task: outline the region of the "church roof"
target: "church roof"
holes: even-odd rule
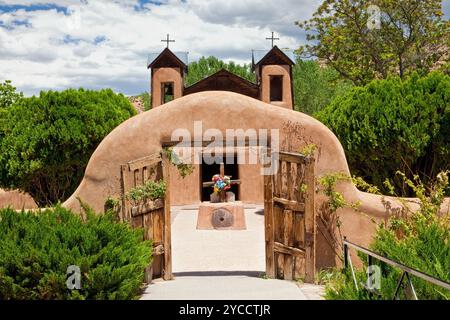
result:
[[[151,68],[153,66],[160,60],[166,58],[175,58],[176,63],[177,62],[185,68],[188,64],[188,52],[173,52],[169,49],[167,48],[162,51],[163,52],[154,53],[150,53],[148,57],[147,64],[147,68]]]
[[[253,67],[259,64],[267,64],[263,62],[269,62],[269,59],[273,63],[274,59],[279,63],[285,63],[290,65],[295,64],[296,59],[295,55],[294,50],[280,49],[275,45],[271,50],[252,50],[252,63]]]
[[[202,79],[188,87],[184,88],[184,95],[186,95],[198,92],[215,90],[213,91],[229,91],[238,93],[252,97],[258,100],[259,91],[259,87],[258,85],[224,69],[222,69],[207,77]]]

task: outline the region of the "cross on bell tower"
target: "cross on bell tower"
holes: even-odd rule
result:
[[[270,38],[266,38],[266,40],[271,40],[271,46],[273,49],[274,45],[274,40],[280,40],[280,38],[275,38],[274,36],[274,32],[271,32],[272,34]]]
[[[166,42],[166,48],[169,48],[169,43],[171,42],[175,42],[175,40],[170,40],[169,34],[168,33],[166,39],[160,41],[162,42]]]

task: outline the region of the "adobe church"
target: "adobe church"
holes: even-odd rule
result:
[[[168,46],[162,52],[150,54],[148,60],[147,67],[150,71],[150,87],[152,108],[166,108],[165,104],[174,100],[196,93],[208,91],[224,91],[233,92],[259,100],[266,103],[292,110],[294,106],[292,76],[292,67],[295,63],[295,57],[292,50],[283,50],[275,46],[268,50],[252,50],[252,69],[256,77],[256,83],[254,83],[223,69],[189,86],[185,86],[185,76],[188,71],[188,52],[172,52]],[[183,179],[175,168],[171,168],[171,185],[177,185],[181,187],[171,191],[171,204],[176,205],[191,204],[209,200],[212,189],[203,187],[204,182],[211,181],[212,176],[220,172],[220,164],[214,164],[208,165],[204,163],[194,166],[194,172]],[[237,164],[237,148],[233,149],[232,161],[225,161],[225,168],[224,173],[241,183],[232,186],[231,190],[235,195],[235,199],[247,203],[263,203],[263,178],[260,174],[260,166],[255,164]],[[247,148],[243,152],[247,153],[252,152]],[[187,187],[191,192],[185,192]],[[202,150],[194,150],[198,153]]]
[[[333,242],[339,235],[327,219],[326,212],[327,199],[317,184],[317,178],[332,173],[351,175],[342,145],[335,135],[323,124],[312,117],[294,110],[292,74],[295,59],[293,53],[274,46],[266,52],[252,51],[252,66],[257,82],[253,83],[224,70],[218,72],[187,87],[183,83],[188,70],[187,53],[176,53],[167,48],[160,53],[150,56],[147,66],[151,73],[151,87],[152,109],[126,120],[105,137],[90,158],[81,184],[63,206],[78,212],[82,211],[80,199],[98,212],[105,210],[105,201],[111,197],[121,200],[120,219],[131,222],[134,227],[144,227],[145,238],[153,241],[160,266],[166,280],[171,278],[170,205],[207,205],[213,190],[210,184],[213,176],[221,172],[238,182],[230,187],[238,203],[264,204],[266,259],[266,273],[271,277],[290,278],[298,274],[313,278],[315,268],[334,266],[340,263]],[[193,145],[186,149],[194,149],[194,164],[193,171],[183,178],[178,170],[164,154],[165,148],[174,146],[173,133],[180,129],[202,143],[212,141],[196,134],[196,125],[201,121],[203,133],[210,130],[224,134],[229,130],[277,131],[277,135],[270,139],[273,154],[280,154],[280,170],[271,175],[261,175],[262,164],[236,163],[237,147],[225,148],[220,152],[227,157],[225,162],[209,164],[203,161],[204,145]],[[344,181],[336,185],[336,191],[341,193],[348,203],[361,203],[358,210],[343,208],[338,210],[342,225],[341,232],[357,244],[367,245],[375,231],[374,219],[379,222],[390,214],[385,206],[387,200],[392,210],[403,205],[398,199],[370,194],[357,189],[351,181]],[[164,181],[169,185],[162,203],[154,203],[146,207],[133,206],[125,196],[129,190],[147,180]],[[300,151],[311,145],[317,146],[311,156],[302,155]],[[254,150],[246,145],[243,152],[249,157]]]

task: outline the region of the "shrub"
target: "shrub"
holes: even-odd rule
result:
[[[376,80],[364,87],[353,87],[347,94],[336,97],[330,105],[317,114],[318,119],[326,125],[337,135],[345,150],[352,173],[377,186],[384,192],[388,191],[383,184],[386,178],[395,176],[397,170],[404,172],[411,178],[413,174],[419,174],[420,178],[426,183],[440,171],[448,169],[448,160],[450,156],[450,76],[438,72],[434,72],[423,78],[415,75],[403,81],[398,78],[390,78],[386,80]],[[408,196],[414,194],[401,179],[397,179],[392,182],[397,192],[403,195]]]
[[[436,182],[430,188],[426,188],[416,175],[414,182],[401,174],[404,180],[413,189],[420,201],[420,209],[416,212],[410,212],[406,204],[402,212],[398,212],[390,218],[389,225],[380,224],[370,249],[391,259],[447,282],[450,282],[450,243],[449,212],[440,215],[439,210],[444,198],[444,188],[448,186],[447,172],[443,172],[438,175]],[[340,271],[334,270],[326,287],[326,299],[392,299],[402,271],[398,268],[394,268],[376,260],[380,267],[382,276],[381,283],[381,297],[370,296],[359,284],[366,282],[367,276],[365,270],[355,271],[359,290],[356,290],[351,274],[349,270]],[[450,299],[450,291],[425,281],[415,276],[411,275],[412,282],[419,299]],[[364,255],[360,255],[363,261],[366,261]],[[363,268],[367,268],[366,262]],[[406,298],[402,294],[400,298]]]
[[[6,188],[19,188],[31,194],[39,205],[44,206],[63,201],[71,195],[82,179],[88,160],[95,149],[102,140],[112,129],[136,113],[127,98],[110,90],[93,91],[80,89],[78,90],[70,89],[60,92],[41,92],[39,97],[24,98],[8,108],[5,114],[4,124],[0,128],[0,186]]]
[[[57,207],[53,210],[47,210],[37,213],[23,212],[19,213],[10,209],[0,210],[0,300],[42,299],[133,299],[138,295],[143,281],[144,271],[151,261],[151,244],[143,239],[142,230],[133,230],[127,224],[115,222],[111,214],[99,215],[88,212],[84,220],[80,217],[61,207]],[[79,266],[81,271],[81,290],[68,290],[66,284],[66,272],[69,265]]]

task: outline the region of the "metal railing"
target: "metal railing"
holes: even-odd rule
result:
[[[425,273],[419,271],[388,258],[380,255],[366,248],[360,246],[349,241],[348,242],[345,236],[343,241],[344,261],[344,268],[346,269],[350,268],[357,292],[359,289],[349,251],[349,247],[353,248],[358,251],[368,255],[368,266],[372,266],[374,258],[387,264],[403,271],[401,276],[397,284],[396,290],[394,294],[393,300],[398,299],[398,294],[406,277],[408,286],[403,289],[405,290],[409,288],[410,294],[416,301],[418,298],[411,280],[410,275],[413,275],[435,285],[442,287],[450,291],[450,284]],[[371,295],[374,294],[381,295],[378,291],[369,286],[363,285],[363,286]]]

